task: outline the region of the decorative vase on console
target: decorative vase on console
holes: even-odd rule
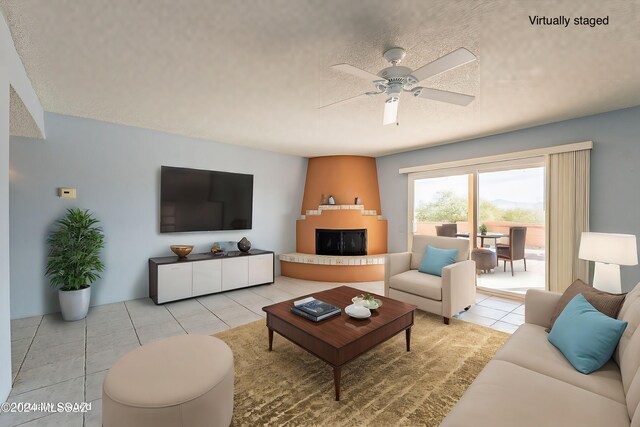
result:
[[[361,205],[362,203],[361,204],[361,200],[360,198],[356,196],[354,202],[355,205]]]
[[[336,204],[335,201],[334,197],[331,194],[328,199],[328,204],[330,205],[334,205]]]
[[[243,237],[237,244],[238,249],[242,252],[246,252],[245,253],[249,251],[251,247],[251,242],[245,237]]]

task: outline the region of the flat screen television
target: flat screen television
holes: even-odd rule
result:
[[[244,230],[252,228],[253,175],[162,166],[161,171],[161,184],[160,233],[227,230]]]

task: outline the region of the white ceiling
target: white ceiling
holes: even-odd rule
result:
[[[184,0],[0,0],[0,9],[8,21],[17,48],[45,111],[159,130],[204,139],[305,156],[336,154],[378,155],[498,133],[632,106],[640,105],[640,0],[510,0],[417,0],[413,1],[295,0],[188,1]],[[479,60],[426,81],[426,86],[475,95],[476,99],[468,108],[405,96],[400,101],[399,126],[382,126],[383,98],[375,98],[320,111],[316,107],[374,89],[368,82],[328,69],[331,64],[346,62],[375,73],[389,64],[381,57],[384,50],[397,45],[408,52],[402,64],[414,69],[462,46],[474,52]],[[609,17],[609,26],[596,28],[531,26],[528,15]]]

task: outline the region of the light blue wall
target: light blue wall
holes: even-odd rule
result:
[[[49,288],[44,273],[47,250],[45,239],[54,221],[70,207],[88,208],[100,219],[106,235],[104,255],[106,270],[102,277],[92,288],[92,306],[148,296],[148,276],[147,261],[149,257],[171,255],[169,244],[195,244],[194,253],[208,251],[213,241],[238,240],[246,236],[256,248],[267,249],[279,253],[295,251],[295,226],[301,204],[306,171],[306,159],[299,157],[206,141],[102,122],[47,113],[44,117],[48,135],[46,141],[12,137],[10,150],[11,178],[10,184],[11,288],[11,317],[16,318],[58,311],[57,293]],[[159,234],[159,177],[161,165],[167,165],[254,174],[253,230],[245,231]],[[56,187],[75,187],[79,196],[75,201],[57,198]]]
[[[540,126],[513,132],[377,158],[377,165],[383,214],[389,221],[389,252],[406,251],[407,239],[407,176],[398,174],[399,168],[473,158],[590,140],[594,142],[591,160],[591,182],[590,223],[591,231],[635,234],[640,242],[640,106],[607,113]],[[623,288],[629,290],[640,281],[640,266],[621,267]]]
[[[10,255],[9,251],[10,245],[9,238],[9,85],[8,80],[4,74],[6,70],[0,69],[0,403],[4,402],[10,392],[12,380],[10,321]],[[4,57],[0,51],[0,59]]]
[[[9,28],[2,13],[0,11],[0,402],[4,402],[11,390],[12,374],[10,319],[10,260],[9,175],[10,127],[14,124],[25,125],[30,128],[29,124],[35,124],[36,129],[28,129],[36,131],[30,135],[44,135],[43,110],[33,88],[14,45]],[[26,111],[9,111],[14,103],[12,99],[14,95],[21,98],[17,101],[22,103]]]

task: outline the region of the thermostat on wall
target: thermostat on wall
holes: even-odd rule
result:
[[[58,191],[58,196],[61,198],[71,199],[75,199],[76,197],[76,189],[74,188],[59,188]]]

